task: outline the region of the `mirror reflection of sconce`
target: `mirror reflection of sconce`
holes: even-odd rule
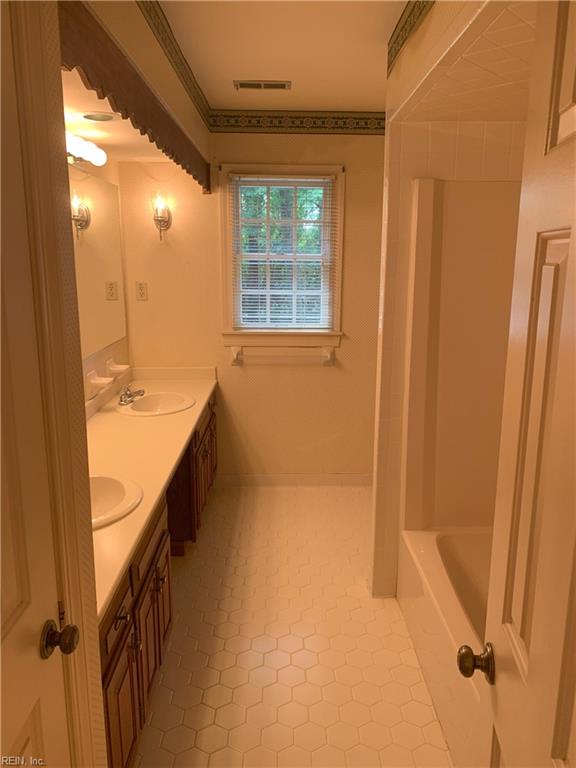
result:
[[[77,194],[74,194],[71,201],[72,220],[76,229],[77,240],[79,239],[81,231],[85,230],[90,226],[91,220],[91,214],[87,204],[81,201]]]
[[[163,240],[163,233],[171,227],[172,221],[172,213],[166,201],[162,195],[158,193],[154,199],[153,206],[154,215],[153,216],[154,222],[158,230],[159,230],[160,240]]]

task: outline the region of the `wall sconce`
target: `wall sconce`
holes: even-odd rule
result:
[[[159,231],[160,239],[161,241],[163,238],[163,233],[171,227],[172,221],[172,214],[164,198],[159,194],[157,194],[153,202],[154,220],[156,226]]]
[[[79,239],[81,231],[85,230],[90,226],[91,220],[91,216],[89,208],[85,203],[81,201],[77,194],[74,194],[71,201],[72,220],[76,229],[77,240]]]

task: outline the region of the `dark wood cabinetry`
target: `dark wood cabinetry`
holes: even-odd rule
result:
[[[158,605],[156,588],[157,581],[156,568],[152,568],[145,583],[135,608],[135,627],[138,649],[137,659],[138,663],[139,679],[141,687],[140,695],[140,713],[142,725],[147,713],[147,704],[152,683],[156,672],[160,665],[160,647]]]
[[[167,492],[168,516],[172,554],[184,555],[186,541],[196,541],[196,530],[201,526],[202,512],[206,503],[208,493],[213,481],[217,466],[216,420],[214,397],[212,397],[204,408],[192,437],[174,475]]]
[[[195,539],[209,490],[212,484],[217,464],[215,400],[213,396],[202,411],[195,430],[174,473],[163,500],[152,517],[133,557],[120,581],[100,626],[100,644],[109,762],[110,768],[129,768],[133,760],[138,737],[147,715],[150,689],[164,657],[167,639],[172,622],[171,554],[183,554],[186,541]]]
[[[166,493],[168,512],[168,521],[173,553],[177,555],[184,554],[184,542],[188,540],[195,540],[197,527],[196,520],[195,502],[193,494],[194,480],[194,466],[190,459],[190,446],[188,446],[174,474]]]
[[[170,540],[167,534],[163,540],[160,552],[157,559],[157,565],[156,569],[157,577],[158,613],[159,624],[160,650],[161,662],[164,657],[164,650],[166,645],[167,635],[172,623],[172,592],[170,550]]]
[[[133,623],[131,619],[123,634],[124,638],[119,646],[119,650],[103,682],[107,732],[109,765],[114,768],[128,766],[132,760],[141,725],[140,718],[138,673],[137,668],[137,640]]]
[[[133,559],[112,600],[100,627],[100,641],[103,672],[103,685],[110,768],[127,768],[131,763],[140,730],[145,721],[151,684],[164,656],[167,637],[172,619],[170,552],[166,506],[163,502],[147,529]]]

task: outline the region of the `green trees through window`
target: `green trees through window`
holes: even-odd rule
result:
[[[236,188],[234,248],[239,267],[237,294],[238,305],[236,316],[240,327],[321,328],[329,326],[330,287],[332,263],[330,188],[325,183],[301,182],[258,181],[239,183]]]

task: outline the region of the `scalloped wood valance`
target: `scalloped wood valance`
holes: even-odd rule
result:
[[[77,69],[86,87],[96,92],[100,98],[108,98],[113,110],[130,120],[133,126],[142,134],[147,136],[166,156],[179,165],[197,181],[205,192],[210,192],[210,166],[191,140],[165,108],[126,56],[82,2],[66,0],[58,3],[61,44],[61,64],[67,70]]]

